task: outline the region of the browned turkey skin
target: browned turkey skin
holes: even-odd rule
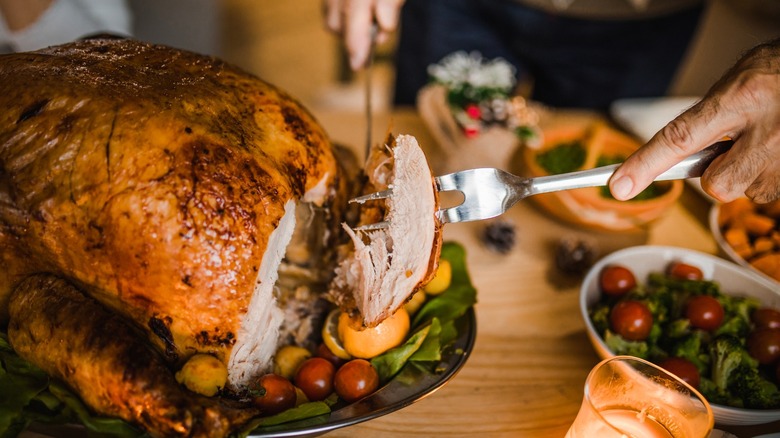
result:
[[[117,315],[81,293],[66,281],[50,275],[38,275],[27,278],[19,284],[10,301],[9,311],[10,315],[9,334],[15,349],[22,357],[39,365],[51,376],[66,382],[85,402],[103,414],[118,417],[143,427],[155,436],[210,437],[224,437],[257,413],[254,409],[237,409],[222,405],[220,401],[196,396],[181,388],[164,364],[158,353],[149,348],[149,344],[142,341],[137,332]]]
[[[0,326],[7,320],[7,300],[13,284],[31,272],[51,271],[71,280],[97,300],[132,320],[173,363],[198,352],[210,353],[227,363],[236,345],[267,337],[264,350],[239,362],[247,372],[266,367],[278,339],[280,313],[271,294],[274,278],[259,278],[267,251],[274,246],[271,236],[296,203],[306,196],[314,206],[346,205],[345,199],[337,202],[344,180],[328,139],[311,115],[290,97],[265,82],[223,62],[184,51],[127,40],[86,40],[40,51],[0,56],[0,219],[0,255],[7,268],[0,276]],[[245,323],[252,299],[262,285],[265,294],[258,302],[265,325]],[[243,372],[230,381],[239,387],[249,376]],[[337,212],[330,211],[331,230],[341,221]]]

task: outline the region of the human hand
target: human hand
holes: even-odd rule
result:
[[[621,200],[630,199],[644,189],[660,174],[686,157],[726,137],[735,141],[730,150],[714,160],[703,174],[701,180],[702,188],[717,200],[726,203],[744,194],[760,204],[780,199],[780,39],[758,46],[750,51],[714,85],[702,100],[668,124],[645,145],[630,156],[614,174],[610,181],[610,189],[614,197]]]
[[[377,27],[376,43],[382,44],[397,27],[401,8],[405,0],[323,0],[326,27],[331,31],[342,36],[349,56],[350,66],[353,70],[358,70],[366,64],[371,49],[372,37],[372,24],[376,23]]]
[[[54,0],[0,0],[0,15],[5,21],[6,27],[13,32],[20,31],[28,27],[37,21],[40,17],[52,4]]]

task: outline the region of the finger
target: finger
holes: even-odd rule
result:
[[[395,31],[398,25],[401,8],[404,2],[403,0],[377,0],[374,13],[375,19],[381,34],[386,35]]]
[[[346,21],[344,31],[344,39],[350,59],[350,66],[353,70],[357,70],[363,67],[366,63],[371,46],[371,29],[373,22],[373,2],[365,0],[345,0],[346,12]]]
[[[391,33],[380,29],[378,29],[378,33],[376,35],[375,44],[379,45],[384,43],[388,41],[390,38]]]
[[[734,137],[741,120],[735,111],[722,107],[718,98],[709,98],[698,103],[668,124],[652,137],[650,141],[626,159],[610,179],[609,187],[614,197],[620,200],[630,199],[646,188],[656,177],[686,157],[720,140],[725,136]]]
[[[732,145],[731,149],[720,156],[716,157],[710,164],[701,177],[701,186],[704,192],[720,202],[728,202],[742,195],[749,184],[749,181],[739,187],[734,187],[734,171],[738,165],[745,164],[739,158],[741,151],[742,142],[737,141]]]
[[[728,202],[746,194],[752,198],[763,199],[767,197],[772,197],[779,187],[770,187],[780,176],[780,170],[774,165],[780,157],[780,141],[773,140],[766,130],[758,128],[745,133],[739,140],[735,142],[730,151],[714,160],[702,176],[702,188],[709,194],[721,202]]]
[[[343,0],[323,0],[323,12],[325,16],[325,24],[327,29],[332,32],[338,34],[342,34],[343,20],[342,21],[343,13]]]
[[[746,197],[747,196],[755,202],[762,204],[780,200],[780,175],[776,173],[768,174],[768,176],[766,171],[758,177],[745,192]]]

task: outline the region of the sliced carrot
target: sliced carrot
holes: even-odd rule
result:
[[[745,229],[749,235],[756,236],[767,236],[775,227],[775,220],[767,216],[755,213],[747,213],[742,218]]]

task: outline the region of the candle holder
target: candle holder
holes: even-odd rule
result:
[[[595,437],[608,438],[641,437],[664,438],[708,438],[714,426],[714,417],[711,407],[704,397],[682,380],[653,363],[632,356],[616,356],[601,362],[594,367],[586,379],[583,401],[577,416],[565,438]]]

